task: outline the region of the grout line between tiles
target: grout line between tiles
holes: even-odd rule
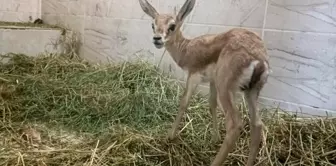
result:
[[[83,15],[84,17],[83,24],[82,35],[81,33],[82,37],[83,41],[82,40],[82,45],[84,45],[85,41],[85,31],[86,23],[87,19],[86,21],[87,6],[87,3],[84,3],[84,11]]]
[[[264,39],[264,35],[266,23],[267,18],[266,20],[267,17],[268,7],[269,0],[266,0],[265,8],[264,15],[263,25],[262,30],[262,34],[261,38]]]
[[[37,1],[39,2],[39,8],[38,11],[39,9],[38,13],[39,11],[38,16],[41,20],[42,18],[42,0]]]

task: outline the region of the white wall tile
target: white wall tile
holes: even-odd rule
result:
[[[58,46],[54,47],[53,42],[54,44],[59,37],[60,37],[61,31],[59,30],[40,30],[42,29],[34,30],[35,29],[27,30],[18,30],[6,29],[2,29],[1,32],[2,36],[0,39],[0,43],[2,43],[1,54],[5,54],[10,52],[15,53],[24,53],[30,56],[35,56],[46,51],[55,53],[61,51],[60,47]]]
[[[42,13],[45,14],[68,14],[68,9],[69,1],[67,0],[42,0]]]
[[[40,9],[39,4],[40,4],[40,0],[10,0],[12,1],[4,0],[0,0],[0,21],[19,22],[23,22],[32,21],[39,17],[40,13]]]
[[[336,32],[336,0],[270,0],[267,16],[266,23],[266,28],[270,29],[289,30],[307,31],[318,32]]]
[[[107,17],[108,15],[110,0],[85,0],[86,6],[85,4],[86,11],[85,11],[87,16],[92,16]]]
[[[89,52],[85,55],[91,56],[91,54],[95,56],[98,60],[106,61],[104,60],[109,59],[117,61],[124,60],[130,60],[135,58],[138,56],[153,61],[155,60],[157,56],[161,55],[162,50],[157,50],[152,43],[151,39],[152,37],[152,31],[150,27],[150,20],[125,20],[109,18],[91,17],[86,18],[86,24],[84,32],[84,36],[85,40],[84,47]]]
[[[225,25],[230,26],[241,26],[253,28],[262,28],[264,17],[266,0],[243,0],[237,1],[215,0],[210,1],[206,0],[198,0],[192,15],[191,23],[206,24]]]
[[[108,16],[110,17],[117,18],[136,19],[152,19],[144,13],[141,8],[139,2],[139,0],[129,0],[125,1],[115,0],[110,0],[110,6]],[[158,0],[148,0],[152,5],[155,8],[159,11],[158,4]]]
[[[336,80],[336,59],[335,55],[336,49],[336,35],[326,35],[306,33],[286,32],[266,31],[265,38],[269,54],[271,57],[270,62],[273,72],[265,89],[262,94],[266,97],[305,105],[315,107],[326,109],[336,110]]]
[[[83,16],[85,14],[86,6],[86,0],[70,0],[68,6],[68,11],[70,15],[81,16]]]

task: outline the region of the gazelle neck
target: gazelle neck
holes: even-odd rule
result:
[[[182,33],[181,30],[177,30],[173,36],[171,36],[170,40],[166,42],[165,47],[171,56],[178,65],[182,68],[183,68],[183,58],[186,52],[187,47],[188,43],[189,45],[190,39],[185,38]]]

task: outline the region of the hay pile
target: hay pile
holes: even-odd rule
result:
[[[178,140],[172,142],[166,141],[166,134],[177,113],[178,102],[183,90],[176,81],[160,74],[156,68],[144,62],[119,64],[106,66],[94,66],[78,60],[71,60],[65,57],[42,56],[37,58],[30,58],[23,55],[11,55],[11,62],[0,65],[0,108],[1,112],[0,129],[0,165],[112,165],[196,165],[210,165],[220,144],[212,144],[209,129],[212,131],[207,99],[198,95],[194,96],[188,112],[184,119],[183,129]],[[303,121],[286,115],[276,113],[270,114],[268,110],[263,116],[267,128],[266,139],[258,156],[258,165],[329,165],[336,164],[336,135],[335,120],[329,120],[315,119]],[[247,159],[249,139],[249,128],[247,124],[237,144],[236,148],[227,161],[226,165],[243,165]],[[243,103],[240,107],[244,115],[245,124],[249,123]],[[220,127],[224,128],[222,120]],[[223,137],[226,131],[222,131]]]

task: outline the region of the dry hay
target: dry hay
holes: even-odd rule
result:
[[[178,103],[182,90],[177,82],[163,75],[153,66],[144,62],[118,64],[105,66],[96,66],[77,60],[72,60],[62,56],[44,56],[32,58],[21,55],[11,55],[11,61],[7,64],[2,64],[0,68],[1,97],[0,148],[0,165],[138,165],[210,165],[220,144],[212,144],[210,135],[211,125],[207,99],[199,95],[194,96],[188,112],[184,119],[183,128],[178,140],[170,142],[166,140],[166,134],[177,113]],[[265,134],[266,138],[258,156],[258,165],[331,165],[336,164],[336,136],[335,119],[317,119],[299,120],[285,114],[263,110],[263,117],[267,130]],[[235,150],[229,155],[226,165],[242,165],[247,160],[249,140],[249,128],[246,124]],[[244,114],[244,122],[248,123],[245,107],[242,103],[239,107]],[[224,128],[222,120],[220,128]],[[226,134],[223,129],[222,135]]]

